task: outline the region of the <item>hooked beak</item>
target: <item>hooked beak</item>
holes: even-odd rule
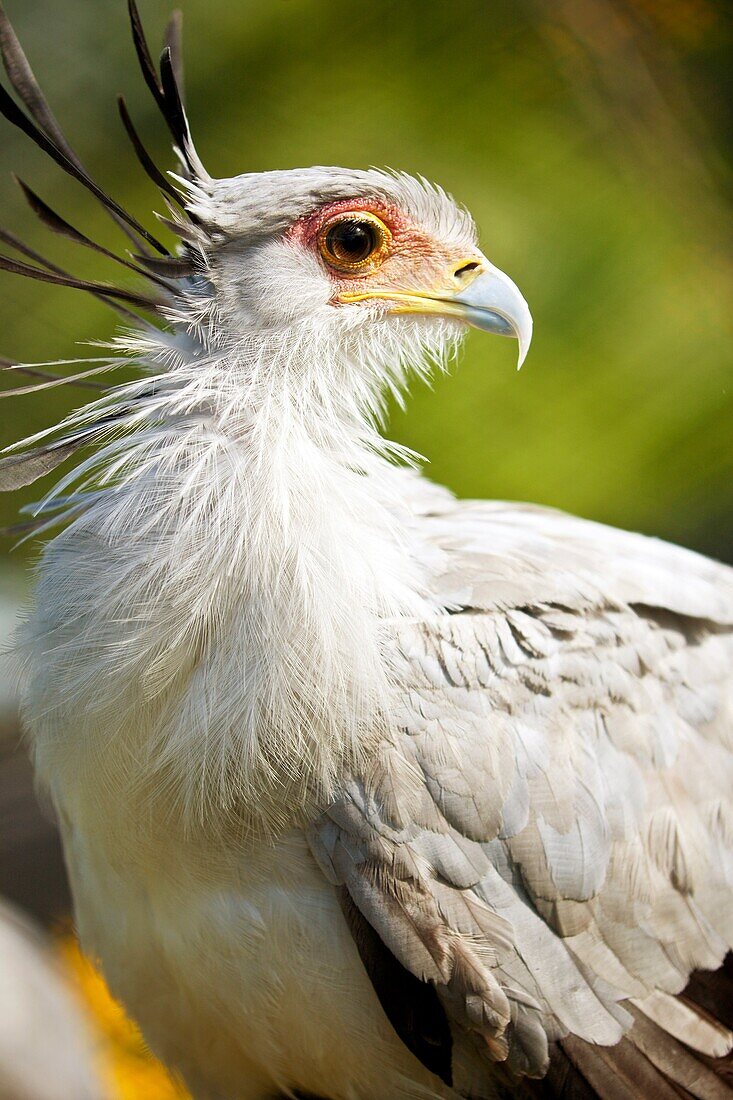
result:
[[[382,290],[350,293],[346,291],[339,296],[341,302],[354,302],[377,298],[394,302],[390,313],[411,313],[442,316],[457,319],[483,331],[516,338],[519,344],[518,370],[523,365],[532,340],[533,322],[529,308],[523,296],[510,278],[479,254],[479,258],[464,262],[456,269],[451,270],[439,288],[431,293],[416,291],[409,292]]]
[[[438,299],[446,316],[454,316],[483,331],[516,338],[519,345],[519,352],[517,370],[521,368],[530,347],[533,329],[532,317],[526,301],[514,282],[504,273],[488,263],[467,288],[452,297]]]

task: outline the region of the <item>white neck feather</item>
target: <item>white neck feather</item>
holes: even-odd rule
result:
[[[312,355],[322,350],[312,340],[282,363],[276,344],[243,344],[214,357],[184,361],[157,380],[154,395],[138,400],[134,434],[111,442],[86,471],[87,509],[47,547],[40,570],[39,615],[30,627],[33,715],[41,766],[48,777],[88,770],[101,797],[110,786],[189,825],[236,813],[250,826],[274,830],[286,824],[285,816],[327,798],[346,757],[367,751],[389,710],[390,680],[385,621],[425,613],[427,600],[421,556],[402,485],[407,480],[383,457],[384,446],[362,413],[363,394],[346,391],[344,363],[313,364]],[[149,361],[171,356],[171,348],[146,348]],[[100,468],[112,482],[100,489]]]

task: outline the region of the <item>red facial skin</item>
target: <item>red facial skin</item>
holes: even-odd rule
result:
[[[334,304],[341,293],[391,292],[421,291],[429,293],[445,285],[448,274],[462,258],[463,254],[442,245],[422,229],[412,224],[403,212],[396,206],[372,198],[343,200],[325,205],[313,213],[298,220],[287,233],[287,238],[314,252],[323,266],[328,272],[334,284]],[[354,213],[367,212],[376,216],[386,225],[392,236],[386,256],[378,267],[350,273],[334,269],[320,256],[319,235],[324,226],[340,214]]]

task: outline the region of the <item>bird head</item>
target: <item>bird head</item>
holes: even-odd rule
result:
[[[158,68],[154,65],[134,0],[128,0],[136,52],[147,84],[174,139],[180,174],[162,172],[144,147],[121,97],[119,103],[122,120],[141,164],[161,192],[171,215],[161,220],[180,240],[172,251],[93,180],[61,130],[46,101],[0,2],[0,51],[12,89],[22,106],[0,84],[0,112],[92,194],[136,247],[124,257],[92,242],[22,182],[23,193],[48,228],[146,277],[153,291],[75,278],[7,233],[0,238],[21,254],[20,260],[0,255],[0,268],[45,282],[83,289],[122,313],[128,328],[115,344],[120,353],[71,378],[49,378],[34,389],[75,381],[132,361],[148,376],[141,383],[119,387],[59,427],[76,429],[62,441],[86,444],[126,426],[140,426],[148,418],[174,419],[196,411],[213,412],[219,423],[234,409],[237,428],[259,408],[268,407],[283,424],[282,409],[337,409],[341,422],[374,421],[387,391],[399,396],[408,370],[425,374],[434,363],[445,364],[469,326],[518,339],[520,366],[532,340],[532,318],[519,289],[480,251],[473,219],[442,188],[400,172],[320,167],[249,174],[219,180],[208,174],[194,147],[184,106],[179,20],[171,21]],[[56,443],[23,467],[13,465],[7,483],[17,486],[53,467],[67,452]],[[158,329],[147,319],[152,311],[163,324]],[[5,361],[5,369],[28,369]],[[131,337],[129,321],[139,322]]]
[[[244,175],[230,180],[199,180],[188,185],[188,210],[206,234],[203,250],[217,318],[240,334],[264,334],[275,340],[302,341],[304,333],[326,335],[333,346],[358,351],[362,362],[422,360],[419,348],[440,359],[469,326],[518,339],[520,366],[526,356],[532,333],[532,320],[527,304],[514,283],[488,260],[478,247],[475,226],[470,216],[441,188],[402,173],[315,167],[307,169]]]

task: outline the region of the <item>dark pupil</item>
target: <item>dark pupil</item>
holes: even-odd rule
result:
[[[374,227],[369,222],[345,221],[333,226],[328,232],[326,240],[329,251],[338,260],[354,263],[358,263],[366,259],[375,249],[377,245],[376,235]]]

